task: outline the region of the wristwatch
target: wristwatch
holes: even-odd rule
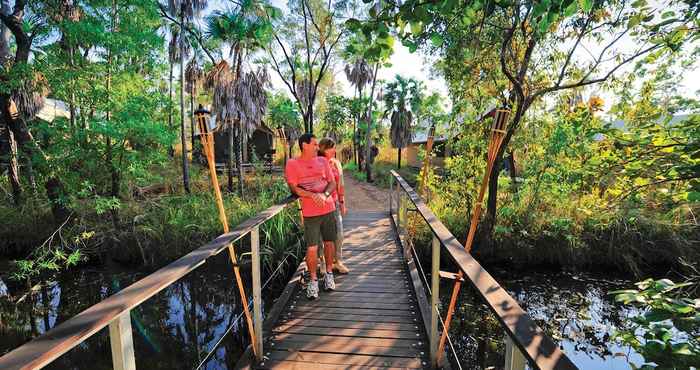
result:
[[[330,194],[328,191],[324,191],[324,195],[327,197],[331,195]]]

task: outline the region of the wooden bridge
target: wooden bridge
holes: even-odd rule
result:
[[[500,322],[506,338],[505,370],[522,370],[526,368],[567,370],[577,368],[525,313],[517,303],[462,246],[399,175],[393,172],[396,185],[390,189],[388,211],[349,213],[345,219],[345,260],[352,274],[336,277],[337,291],[320,293],[320,300],[308,301],[303,294],[302,281],[305,264],[301,264],[266,317],[262,316],[260,283],[259,226],[295,202],[292,198],[268,209],[211,242],[137,282],[0,358],[0,369],[37,369],[42,368],[104,328],[109,327],[113,369],[136,369],[131,327],[130,310],[142,303],[245,236],[250,235],[253,272],[253,304],[255,333],[259,334],[237,364],[236,368],[297,369],[371,369],[474,367],[455,357],[438,364],[437,352],[440,326],[439,278],[455,278],[451,273],[440,272],[440,254],[443,249],[464,273],[465,280],[472,285]],[[405,233],[409,212],[415,212],[433,233],[431,273],[430,285]]]

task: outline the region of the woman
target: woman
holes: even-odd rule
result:
[[[333,172],[337,186],[336,190],[331,194],[336,202],[336,209],[335,214],[338,234],[335,243],[335,260],[333,266],[334,270],[341,274],[348,274],[349,270],[342,261],[343,230],[342,223],[342,215],[346,214],[347,210],[345,206],[345,190],[344,186],[342,164],[336,157],[336,152],[335,143],[333,139],[326,137],[319,142],[319,156],[325,157],[328,161]]]

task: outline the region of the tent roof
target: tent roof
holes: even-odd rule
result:
[[[52,122],[55,118],[59,117],[63,117],[69,119],[71,117],[69,109],[67,103],[55,99],[45,98],[44,106],[35,116],[40,119],[48,122]]]

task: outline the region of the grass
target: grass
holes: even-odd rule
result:
[[[506,175],[502,175],[499,184],[497,220],[490,242],[478,233],[473,252],[483,263],[504,265],[517,269],[547,268],[573,270],[617,271],[639,277],[651,273],[657,275],[673,269],[683,270],[680,259],[693,263],[700,261],[700,250],[696,247],[700,236],[700,227],[696,224],[682,224],[672,220],[667,221],[652,212],[604,208],[595,194],[573,194],[569,192],[542,188],[535,192],[529,178],[515,188]],[[435,214],[462,243],[466,238],[470,218],[481,178],[472,177],[449,170],[430,178],[430,198],[427,202]],[[374,184],[381,188],[389,188],[390,170],[396,170],[396,162],[388,148],[382,148],[373,168]],[[432,235],[426,225],[414,215],[412,228],[416,244],[429,250]],[[404,167],[398,172],[415,190],[419,173],[417,168]],[[344,166],[348,174],[361,181],[366,181],[366,173],[358,171],[353,162]]]
[[[163,192],[138,197],[131,191],[119,201],[118,220],[116,229],[109,212],[100,211],[92,198],[77,198],[72,205],[73,214],[70,220],[52,241],[51,261],[55,260],[55,254],[67,255],[76,250],[80,250],[82,263],[100,264],[107,259],[138,266],[161,266],[203,245],[222,233],[215,200],[205,171],[192,171],[192,194],[186,194],[178,189],[180,179],[176,176],[164,176]],[[22,213],[10,204],[0,204],[0,212],[3,222],[0,226],[0,255],[11,259],[29,261],[36,257],[35,252],[47,239],[56,230],[48,204],[33,200],[22,207]],[[290,195],[281,175],[247,175],[245,188],[247,192],[245,199],[224,190],[224,201],[229,224],[231,228]],[[268,267],[276,264],[290,254],[298,255],[298,228],[293,221],[295,213],[286,211],[265,223],[261,228],[261,237],[263,252],[263,261]],[[61,268],[52,264],[43,270],[47,272]],[[32,268],[42,270],[41,263],[34,263]]]

